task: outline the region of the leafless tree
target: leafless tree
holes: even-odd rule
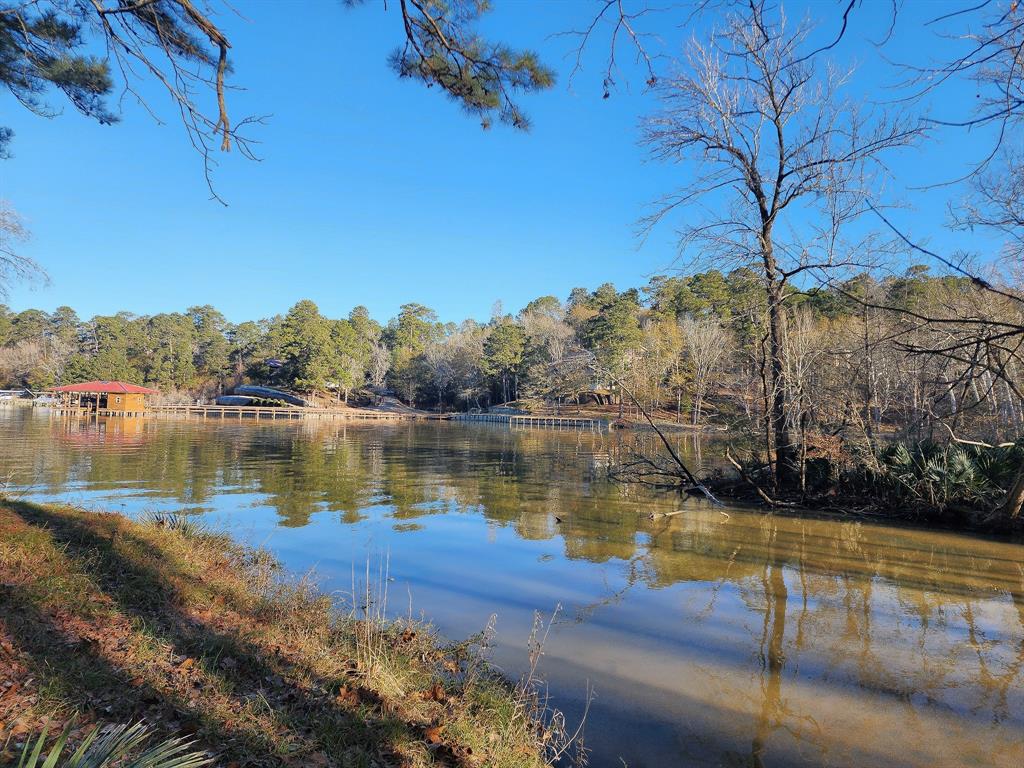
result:
[[[724,328],[712,319],[703,319],[683,318],[679,324],[685,352],[691,366],[693,395],[691,423],[697,427],[701,423],[704,403],[713,382],[715,374],[719,370],[729,348],[729,334]]]
[[[383,343],[378,341],[373,344],[371,351],[369,374],[371,384],[377,389],[385,387],[386,378],[391,362],[391,354],[389,348]]]
[[[452,358],[453,346],[448,343],[448,338],[431,341],[423,351],[423,361],[428,373],[431,382],[436,390],[438,399],[438,410],[442,409],[445,393],[455,377],[454,367]]]
[[[551,363],[564,359],[575,341],[575,332],[567,322],[565,308],[560,304],[551,303],[547,307],[522,311],[518,319],[526,335],[527,341],[528,371],[531,384],[528,389],[531,395],[558,400],[563,396],[573,393],[574,388],[562,374],[561,369]]]
[[[799,464],[801,492],[805,489],[805,479],[807,440],[807,433],[818,399],[815,394],[819,387],[821,379],[819,375],[820,365],[825,352],[822,326],[815,322],[809,311],[798,307],[793,313],[787,326],[785,345],[785,380],[789,389],[790,406],[789,417],[793,427],[800,436],[798,445],[801,452]]]
[[[12,346],[0,348],[0,380],[19,386],[31,386],[40,383],[47,384],[58,381],[71,351],[65,343],[55,336],[49,336],[44,338],[25,340]]]
[[[675,213],[686,214],[680,230],[682,252],[699,245],[706,256],[754,267],[761,273],[767,302],[767,345],[770,431],[774,445],[776,481],[786,486],[797,480],[797,450],[787,414],[788,389],[784,379],[785,297],[787,285],[805,275],[866,266],[859,255],[874,250],[843,239],[846,225],[866,212],[873,193],[879,188],[883,157],[892,150],[912,143],[919,133],[915,123],[893,117],[840,95],[848,74],[804,53],[809,27],[803,23],[791,28],[782,12],[758,0],[744,13],[731,13],[706,45],[692,40],[679,74],[658,83],[662,110],[644,123],[644,140],[657,160],[690,165],[694,169],[685,185],[661,199],[643,225],[648,230]],[[713,199],[715,204],[704,210],[700,203]],[[820,224],[800,225],[809,219]]]
[[[1024,151],[1018,146],[1001,150],[983,171],[973,175],[970,181],[971,191],[964,203],[953,210],[953,222],[955,226],[967,230],[985,229],[1002,237],[1004,241],[1001,256],[1002,265],[1010,275],[1010,279],[1020,278],[1019,271],[1024,263]]]
[[[10,284],[17,280],[36,278],[45,279],[45,274],[35,262],[20,252],[19,246],[28,239],[29,233],[22,220],[6,200],[0,199],[0,297],[6,297]]]

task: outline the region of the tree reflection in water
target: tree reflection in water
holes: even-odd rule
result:
[[[327,582],[346,584],[353,564],[365,563],[368,551],[389,551],[403,599],[407,583],[417,606],[453,637],[474,632],[496,611],[502,637],[495,660],[514,674],[519,667],[534,610],[566,609],[546,653],[546,672],[556,701],[574,711],[589,681],[596,691],[588,729],[596,766],[627,765],[848,766],[1024,765],[1024,550],[1021,544],[833,519],[803,519],[683,502],[687,514],[650,521],[649,512],[678,509],[679,498],[605,482],[604,471],[620,436],[569,432],[511,431],[490,425],[355,425],[315,422],[268,424],[66,419],[27,409],[0,411],[0,471],[40,500],[64,498],[136,513],[146,508],[192,510],[270,544],[295,568],[315,564]],[[716,446],[686,439],[682,450],[713,463]]]

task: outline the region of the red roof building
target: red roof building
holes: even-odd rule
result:
[[[123,394],[159,394],[158,390],[147,388],[139,385],[118,381],[98,380],[67,385],[51,388],[54,392],[77,393],[101,393],[108,394],[112,393]]]
[[[143,413],[146,409],[146,396],[160,393],[156,390],[124,382],[99,380],[72,384],[52,388],[51,391],[60,394],[64,407],[84,410],[97,413],[104,412],[116,414]]]

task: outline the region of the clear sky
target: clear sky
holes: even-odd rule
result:
[[[550,34],[582,26],[594,3],[500,0],[484,31],[517,47],[535,47],[561,76],[555,90],[523,99],[535,127],[526,135],[501,126],[486,131],[438,93],[395,77],[385,59],[402,37],[396,10],[375,1],[351,11],[332,1],[280,2],[237,2],[243,17],[219,17],[233,42],[234,83],[247,89],[230,97],[233,115],[270,114],[267,125],[254,129],[262,162],[222,156],[215,183],[228,206],[209,200],[200,162],[164,99],[149,91],[166,124],[158,125],[130,99],[123,100],[123,122],[110,128],[87,121],[54,96],[64,114],[49,120],[30,115],[4,93],[0,123],[14,128],[13,159],[0,163],[0,193],[25,217],[34,237],[25,251],[47,268],[49,287],[16,286],[7,301],[14,310],[72,305],[84,317],[124,310],[146,314],[212,303],[234,321],[269,316],[309,297],[329,316],[342,316],[359,303],[384,322],[405,302],[427,303],[445,319],[487,318],[496,299],[512,312],[543,293],[565,297],[572,287],[614,282],[621,288],[642,284],[652,274],[664,271],[676,255],[671,225],[639,247],[635,223],[651,201],[687,177],[687,168],[652,165],[636,142],[639,118],[655,106],[638,71],[627,65],[611,98],[602,100],[600,83],[608,36],[598,39],[584,73],[568,84],[572,40]],[[892,192],[914,207],[896,215],[911,231],[943,249],[979,244],[942,231],[946,202],[956,190],[907,191],[913,186],[955,177],[977,153],[977,136],[947,130],[941,143],[905,153],[892,164],[903,181]],[[935,40],[920,22],[943,4],[908,1],[898,20],[895,37],[881,52],[867,41],[884,36],[889,4],[869,1],[856,13],[849,34],[835,52],[837,60],[862,62],[854,85],[874,100],[893,96],[883,86],[895,78],[881,59],[935,50]],[[693,30],[678,27],[678,15],[648,19],[664,51],[676,53]],[[837,29],[841,6],[821,0],[814,16],[831,19],[822,40]],[[970,89],[947,89],[943,106],[969,104]],[[791,3],[790,16],[802,15],[806,5]]]

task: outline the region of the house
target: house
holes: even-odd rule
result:
[[[55,387],[49,390],[60,395],[62,407],[83,409],[93,412],[104,412],[116,414],[141,413],[147,409],[146,396],[160,394],[157,390],[119,381],[91,381]]]

